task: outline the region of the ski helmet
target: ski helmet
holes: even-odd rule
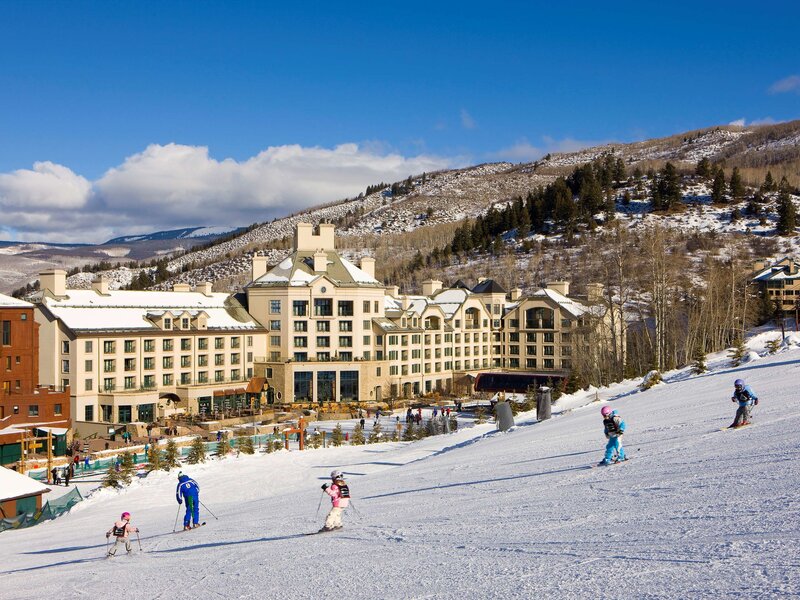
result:
[[[342,472],[338,470],[335,470],[331,472],[331,479],[340,479],[344,476]]]
[[[745,385],[745,383],[743,379],[736,379],[734,383],[735,387],[744,387]]]
[[[601,416],[606,417],[613,412],[611,407],[606,405],[601,408]]]
[[[130,520],[131,516],[129,512],[123,512],[121,515],[121,520]]]

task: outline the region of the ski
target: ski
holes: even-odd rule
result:
[[[344,528],[342,527],[337,527],[339,528],[329,529],[321,529],[315,532],[305,533],[304,535],[308,536],[326,533],[331,533],[336,531],[340,531]]]
[[[736,426],[727,426],[720,429],[720,431],[735,430],[743,429],[744,428],[752,425],[754,423],[745,423],[747,424]]]
[[[196,527],[194,527],[190,529],[182,529],[173,531],[172,533],[180,533],[194,530],[206,525],[206,522],[202,522]]]
[[[627,458],[620,460],[616,460],[606,464],[600,463],[590,465],[591,468],[605,467],[617,465],[626,462],[631,459]]]

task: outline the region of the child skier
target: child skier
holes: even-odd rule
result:
[[[134,532],[138,533],[139,529],[129,524],[131,517],[130,512],[123,512],[119,521],[116,521],[110,530],[106,533],[106,537],[110,538],[112,534],[116,537],[115,542],[113,547],[108,551],[107,556],[115,556],[118,544],[124,543],[127,553],[130,553],[132,549],[129,534]]]
[[[182,499],[186,501],[186,510],[184,518],[184,530],[188,530],[193,527],[195,528],[200,526],[199,515],[199,486],[196,481],[186,475],[179,473],[178,476],[179,483],[176,489],[176,499],[179,504],[182,504]]]
[[[331,497],[332,507],[326,519],[324,527],[319,530],[321,532],[331,531],[343,528],[342,519],[343,510],[349,506],[350,493],[341,471],[335,470],[330,473],[332,482],[330,485],[326,483],[321,486],[323,491]]]
[[[738,402],[738,407],[736,412],[734,421],[728,428],[734,428],[750,424],[750,415],[751,407],[758,404],[758,399],[754,392],[745,383],[743,379],[736,379],[734,383],[734,392],[731,398],[732,402]]]
[[[625,430],[625,423],[615,410],[612,410],[610,406],[603,406],[600,413],[603,417],[604,433],[608,441],[606,447],[605,457],[598,465],[603,466],[626,460],[624,449],[621,442],[621,437]]]

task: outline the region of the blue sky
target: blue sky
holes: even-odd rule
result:
[[[800,118],[800,2],[694,2],[651,3],[523,2],[282,3],[260,2],[0,2],[0,209],[15,216],[36,205],[39,214],[62,207],[95,216],[143,198],[154,206],[165,198],[191,205],[197,186],[191,172],[206,165],[269,163],[270,177],[255,180],[278,190],[265,199],[239,191],[222,201],[242,203],[259,214],[241,223],[180,222],[180,211],[146,221],[134,215],[88,237],[143,231],[153,226],[242,224],[273,217],[302,205],[335,199],[411,169],[501,160],[528,161],[543,153],[605,141],[631,141],[744,119],[746,123]],[[289,189],[304,164],[313,175],[319,159],[331,173],[343,156],[353,173],[320,185]],[[67,237],[33,217],[18,219],[14,230],[0,222],[0,238]],[[129,182],[149,174],[157,183],[143,190],[128,189],[120,196],[119,181],[108,181],[109,170],[126,173]],[[267,149],[294,148],[292,177],[278,171],[282,153],[251,163]],[[173,186],[161,181],[178,163],[188,167]],[[205,195],[227,195],[216,188]],[[146,173],[134,169],[146,162]]]

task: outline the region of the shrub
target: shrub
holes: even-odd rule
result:
[[[193,439],[187,458],[187,462],[190,464],[197,464],[201,462],[205,462],[206,456],[206,452],[202,437],[198,436]]]
[[[167,442],[162,469],[168,471],[179,466],[179,453],[177,445],[174,440],[170,438]]]

